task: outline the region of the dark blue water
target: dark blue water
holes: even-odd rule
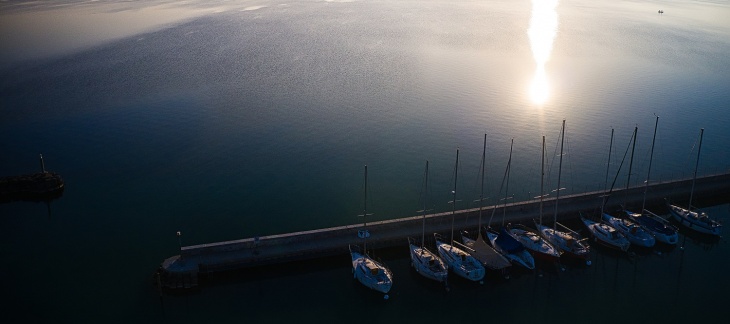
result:
[[[454,280],[450,294],[410,273],[405,254],[384,253],[397,278],[391,300],[385,302],[351,280],[347,258],[302,267],[306,272],[268,270],[215,281],[196,295],[159,297],[151,284],[152,273],[163,259],[178,252],[177,230],[182,232],[182,245],[188,245],[355,223],[362,206],[362,165],[369,164],[372,221],[411,216],[417,211],[423,163],[429,158],[437,211],[448,211],[456,147],[460,147],[459,208],[475,207],[483,133],[488,133],[487,193],[496,200],[512,137],[515,141],[509,192],[519,201],[538,195],[541,135],[547,135],[548,152],[555,153],[562,119],[566,119],[566,151],[561,182],[565,194],[604,189],[610,128],[616,129],[610,173],[614,176],[635,125],[640,127],[631,185],[646,181],[655,114],[660,116],[651,175],[652,181],[691,177],[700,127],[705,129],[699,174],[726,172],[730,167],[728,108],[730,104],[730,32],[728,3],[662,2],[665,13],[658,16],[656,2],[560,1],[554,9],[558,23],[545,69],[547,99],[538,103],[529,96],[536,69],[535,50],[528,35],[533,14],[531,2],[292,2],[262,1],[254,11],[249,4],[231,4],[216,12],[63,55],[5,63],[0,74],[0,175],[13,175],[38,171],[38,154],[44,154],[47,169],[61,173],[67,187],[62,197],[49,203],[18,202],[0,205],[3,288],[12,299],[2,317],[13,322],[234,322],[257,320],[276,322],[300,319],[343,320],[374,312],[373,320],[418,319],[499,319],[517,321],[597,318],[604,322],[619,318],[623,308],[634,316],[674,322],[708,308],[723,312],[717,287],[728,287],[725,239],[710,243],[688,239],[684,250],[645,253],[635,258],[595,252],[593,265],[515,275],[509,282],[489,281],[482,287]],[[551,153],[548,189],[557,187],[557,159]],[[215,4],[203,1],[185,5],[186,10],[208,9]],[[710,209],[721,220],[729,216],[727,204]],[[626,167],[622,168],[616,186],[626,186]],[[652,308],[652,312],[635,310],[639,304]]]

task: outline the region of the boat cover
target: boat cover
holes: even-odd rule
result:
[[[508,253],[518,253],[524,250],[524,246],[507,232],[503,227],[495,241],[496,244],[500,246],[500,248]]]

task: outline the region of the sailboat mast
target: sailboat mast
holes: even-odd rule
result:
[[[688,206],[688,210],[691,210],[692,206],[691,204],[692,202],[693,194],[695,183],[698,167],[703,136],[704,128],[701,128],[700,135],[700,139],[699,143],[697,156],[695,169],[694,172],[692,184],[690,193],[690,197]]]
[[[545,197],[545,135],[543,135],[542,138],[542,161],[540,161],[540,225],[542,225],[542,199],[544,195]]]
[[[558,206],[558,201],[560,193],[561,188],[560,184],[561,180],[562,167],[563,153],[564,140],[565,122],[565,118],[562,123],[561,136],[561,146],[559,162],[559,169],[557,186],[557,190],[555,203],[554,220],[553,228],[556,228],[557,224]]]
[[[477,232],[479,237],[481,236],[482,206],[483,199],[484,183],[484,178],[485,168],[486,158],[485,160],[486,154],[486,138],[487,134],[484,134],[484,139],[483,150],[481,170],[481,178],[479,202],[479,216]]]
[[[655,126],[652,143],[650,154],[650,159],[648,169],[647,177],[646,181],[645,186],[644,196],[642,204],[642,211],[641,213],[643,214],[645,209],[646,199],[649,183],[651,169],[653,157],[653,153],[655,144],[656,132],[657,132],[658,122],[659,116],[654,115],[656,116]]]
[[[427,206],[428,184],[428,176],[429,162],[427,159],[426,164],[425,177],[424,194],[423,211],[422,230],[421,251],[421,253],[423,253],[425,242],[425,222]]]
[[[452,191],[452,197],[453,195],[452,204],[453,204],[452,209],[452,213],[451,234],[451,239],[450,244],[453,248],[454,242],[454,225],[456,206],[456,190],[457,184],[458,166],[459,154],[459,150],[457,147],[456,161],[455,165],[454,178],[454,187]]]
[[[635,128],[633,136],[633,140],[631,156],[629,166],[626,189],[624,205],[626,204],[628,195],[628,191],[630,184],[631,171],[632,171],[633,158],[635,150],[636,143],[637,137],[638,126],[635,126]]]
[[[606,175],[604,185],[604,193],[607,189],[607,184],[609,175],[610,165],[611,161],[612,147],[614,136],[614,128],[612,128],[611,133],[609,148],[608,158],[606,171]],[[603,202],[601,205],[601,214],[603,214],[603,210],[607,198],[607,194],[603,194]]]
[[[369,235],[367,231],[367,224],[366,220],[367,214],[367,178],[368,180],[367,173],[368,175],[367,169],[367,165],[365,165],[364,180],[364,209],[363,214],[364,228],[363,239],[364,237],[363,249],[364,253],[367,253],[366,245],[367,243],[367,238]]]
[[[505,194],[503,210],[502,227],[504,227],[504,223],[506,215],[506,208],[508,196],[509,176],[510,176],[511,160],[512,156],[513,146],[514,139],[511,140],[510,152],[507,166],[506,171],[506,175]]]
[[[609,173],[611,158],[612,151],[612,147],[614,136],[614,128],[612,128],[611,133],[609,148],[608,158],[606,175],[605,179],[604,188],[604,192],[605,190],[606,192]]]

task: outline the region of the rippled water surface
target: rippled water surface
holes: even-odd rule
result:
[[[392,298],[386,303],[351,280],[347,258],[302,266],[305,272],[261,270],[216,281],[197,294],[159,298],[151,283],[151,274],[163,259],[178,252],[177,230],[187,245],[357,223],[362,206],[362,166],[368,164],[371,221],[415,215],[424,161],[430,160],[435,212],[448,210],[456,149],[460,149],[459,208],[475,207],[483,135],[487,133],[487,196],[498,197],[512,138],[515,142],[508,193],[521,201],[537,195],[539,189],[541,135],[547,136],[548,188],[556,188],[558,139],[562,120],[566,119],[566,141],[561,183],[567,194],[604,189],[611,129],[615,131],[610,177],[619,173],[617,186],[626,186],[627,168],[617,169],[635,126],[639,132],[630,185],[641,185],[646,178],[656,113],[660,117],[650,181],[692,177],[700,128],[705,128],[699,175],[730,171],[730,113],[730,4],[726,1],[415,1],[248,1],[56,2],[3,2],[0,6],[0,124],[0,176],[37,172],[39,153],[44,155],[46,168],[61,173],[67,184],[62,197],[49,203],[15,202],[0,205],[3,288],[12,299],[2,317],[14,322],[224,322],[329,319],[338,321],[457,320],[563,321],[574,318],[609,322],[628,308],[639,319],[673,322],[709,308],[728,318],[713,287],[727,287],[727,242],[685,238],[684,250],[654,251],[631,258],[596,251],[592,266],[542,270],[479,286],[455,280],[450,294],[421,280],[409,270],[405,252],[384,254],[397,275]],[[723,220],[729,217],[727,204],[710,209]],[[652,313],[635,309],[640,305],[659,311]]]

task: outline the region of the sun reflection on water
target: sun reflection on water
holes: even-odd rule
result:
[[[558,18],[556,9],[559,0],[532,0],[532,12],[528,34],[533,55],[536,65],[536,69],[534,77],[530,87],[530,98],[536,104],[544,104],[547,100],[549,96],[549,89],[548,80],[545,71],[545,65],[549,59],[552,49],[555,36],[557,32]]]

